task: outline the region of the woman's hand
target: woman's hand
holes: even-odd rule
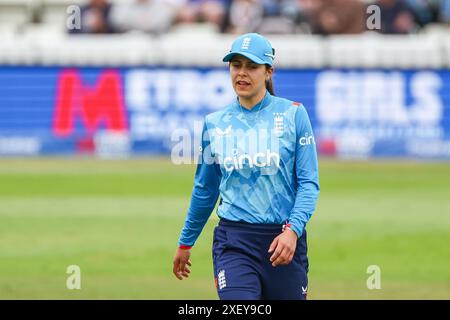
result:
[[[295,252],[298,238],[296,233],[292,230],[287,228],[273,240],[268,251],[270,253],[274,252],[270,258],[273,267],[280,265],[286,265],[291,262]]]
[[[176,277],[180,280],[184,279],[183,278],[183,277],[187,278],[189,277],[190,269],[187,267],[192,265],[191,261],[189,260],[190,256],[190,249],[185,249],[177,248],[173,261],[173,272]]]

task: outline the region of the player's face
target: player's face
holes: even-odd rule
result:
[[[261,94],[261,92],[265,92],[265,80],[270,77],[271,69],[266,67],[265,65],[257,64],[247,58],[237,54],[230,62],[230,69],[232,84],[237,95],[241,98],[250,99]]]

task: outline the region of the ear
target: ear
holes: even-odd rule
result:
[[[266,70],[266,80],[267,80],[271,79],[274,71],[273,67],[267,67]]]

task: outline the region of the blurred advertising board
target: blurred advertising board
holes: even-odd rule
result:
[[[227,70],[218,68],[141,67],[137,68],[96,68],[29,67],[0,67],[0,156],[95,154],[100,157],[126,157],[135,155],[170,154],[178,133],[197,135],[204,115],[219,109],[235,99]],[[277,69],[274,78],[275,94],[304,104],[311,118],[320,154],[348,158],[397,157],[435,159],[450,159],[450,70],[312,69]]]

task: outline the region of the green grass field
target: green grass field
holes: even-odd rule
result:
[[[172,274],[172,258],[189,203],[194,171],[194,166],[173,166],[168,159],[141,159],[121,161],[103,161],[84,158],[83,159],[0,159],[0,299],[217,299],[213,283],[211,250],[212,232],[218,218],[213,214],[192,252],[192,275],[188,280],[178,281]],[[310,269],[308,298],[313,299],[450,299],[450,164],[403,162],[342,162],[325,160],[320,162],[321,193],[316,211],[308,226]],[[81,269],[81,290],[67,290],[66,285],[66,267],[77,264]],[[378,265],[381,269],[381,290],[368,290],[366,285],[368,265]]]

